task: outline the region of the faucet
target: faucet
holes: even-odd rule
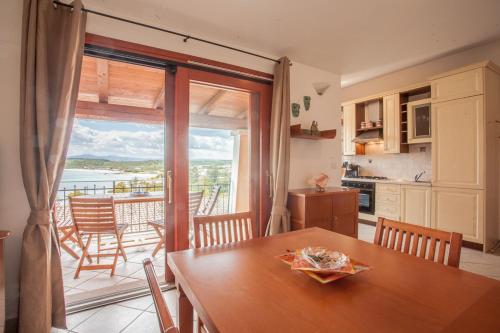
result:
[[[414,178],[415,182],[419,182],[421,177],[422,177],[423,174],[425,174],[425,171],[422,171],[422,172],[416,175],[415,176]]]

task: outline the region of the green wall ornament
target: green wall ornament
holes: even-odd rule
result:
[[[303,99],[305,109],[307,112],[310,108],[311,102],[311,97],[309,96],[304,96]]]
[[[293,117],[298,117],[300,113],[300,104],[298,103],[292,103],[291,107],[292,109],[292,113]]]

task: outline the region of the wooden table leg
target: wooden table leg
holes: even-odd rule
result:
[[[179,284],[177,284],[177,297],[178,295],[177,304],[177,312],[178,328],[180,333],[188,333],[186,332],[193,333],[193,307],[192,305]]]

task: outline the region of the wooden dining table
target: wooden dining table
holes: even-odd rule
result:
[[[323,229],[311,228],[232,244],[168,253],[168,264],[174,273],[178,292],[178,323],[180,332],[193,332],[193,308],[210,333],[225,332],[487,332],[500,333],[500,281],[404,254]],[[323,285],[300,271],[296,271],[275,257],[288,251],[308,246],[321,246],[345,253],[354,259],[370,266],[370,270]]]

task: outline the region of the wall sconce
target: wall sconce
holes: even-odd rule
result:
[[[330,86],[330,83],[324,82],[317,82],[312,84],[316,92],[319,96],[323,95]]]

